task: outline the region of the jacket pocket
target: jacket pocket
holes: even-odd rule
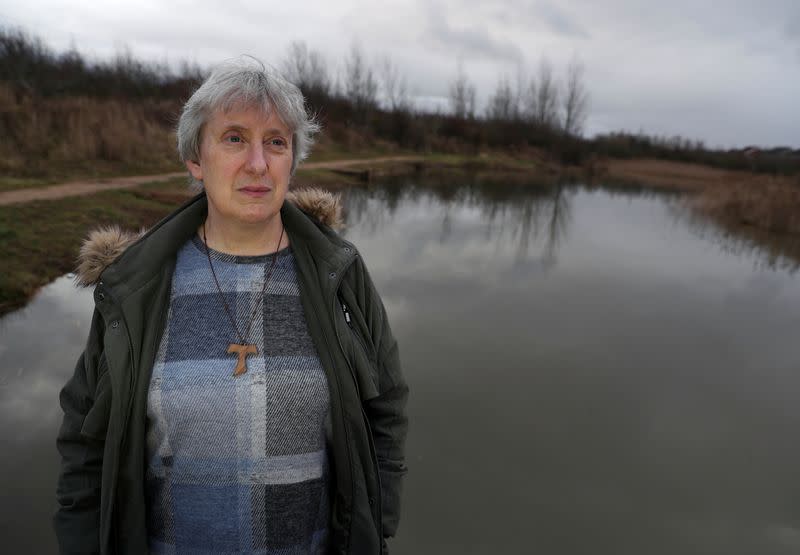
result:
[[[367,346],[367,342],[361,334],[359,326],[356,321],[356,316],[341,298],[339,300],[344,320],[347,325],[346,331],[348,347],[347,349],[351,367],[354,373],[360,396],[363,402],[379,395],[377,361],[371,350]]]
[[[111,409],[112,391],[109,373],[105,372],[101,376],[97,384],[94,401],[93,405],[84,418],[80,433],[84,437],[98,441],[104,441],[106,436]]]

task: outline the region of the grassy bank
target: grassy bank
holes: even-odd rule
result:
[[[756,228],[768,233],[779,235],[788,235],[800,237],[800,187],[793,187],[776,180],[771,183],[765,183],[757,188],[743,184],[734,184],[723,187],[708,187],[692,202],[696,209],[712,218],[716,221],[730,227],[737,226]]]
[[[694,164],[656,160],[605,160],[598,179],[634,186],[646,185],[650,188],[680,191],[688,194],[687,203],[696,214],[707,218],[732,233],[743,233],[747,230],[761,233],[800,239],[800,176],[775,176],[742,171],[732,171]]]
[[[78,249],[88,230],[100,225],[117,224],[130,229],[150,226],[166,214],[186,197],[185,180],[176,180],[168,184],[159,184],[157,188],[146,186],[133,190],[103,192],[92,196],[67,198],[56,201],[35,202],[12,206],[0,207],[0,258],[5,261],[5,270],[0,275],[0,314],[6,313],[22,305],[43,285],[75,268]]]
[[[743,171],[732,171],[696,164],[647,159],[633,160],[619,160],[609,159],[599,164],[599,180],[606,180],[622,186],[646,186],[650,188],[677,191],[685,195],[685,205],[695,223],[704,226],[711,224],[732,242],[740,247],[762,250],[772,265],[782,259],[792,266],[800,265],[800,176],[779,176]]]
[[[695,221],[704,225],[711,224],[723,233],[735,248],[760,251],[770,266],[800,267],[800,187],[779,178],[756,185],[742,183],[711,186],[687,199],[688,208],[692,211]]]

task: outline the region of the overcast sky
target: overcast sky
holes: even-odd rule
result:
[[[292,40],[302,40],[325,55],[333,71],[338,71],[353,41],[358,41],[371,61],[387,54],[397,63],[408,80],[410,92],[431,105],[446,103],[448,85],[455,75],[459,59],[477,86],[479,106],[483,105],[502,75],[514,81],[518,73],[534,74],[541,56],[547,56],[560,74],[573,54],[581,57],[586,67],[586,82],[591,95],[588,135],[617,129],[704,139],[709,146],[779,145],[800,146],[800,0],[420,0],[338,1],[190,0],[30,0],[15,2],[7,0],[0,9],[1,23],[26,28],[60,51],[74,43],[82,53],[105,58],[128,46],[138,57],[175,62],[184,59],[206,65],[247,52],[278,66]]]

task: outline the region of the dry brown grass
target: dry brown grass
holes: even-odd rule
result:
[[[695,209],[727,227],[740,226],[751,226],[770,233],[796,235],[800,238],[800,187],[792,184],[786,180],[773,179],[763,183],[735,183],[710,187],[701,192],[692,202]]]
[[[607,179],[623,184],[669,189],[687,193],[686,203],[694,222],[701,225],[712,224],[729,240],[743,248],[753,248],[765,254],[770,264],[778,264],[780,260],[790,261],[792,266],[800,263],[800,176],[779,177],[742,171],[724,170],[696,164],[647,159],[631,160],[604,159],[598,162],[600,182]]]
[[[787,234],[800,234],[800,183],[796,177],[778,177],[741,171],[723,170],[695,164],[646,159],[638,160],[603,160],[604,175],[613,179],[655,187],[668,188],[694,193],[690,201],[693,209],[728,227],[737,226],[752,226],[770,233]]]
[[[603,173],[613,179],[656,187],[677,189],[689,191],[704,190],[711,186],[726,184],[733,182],[749,181],[763,179],[764,175],[757,175],[746,172],[730,171],[697,164],[651,159],[604,159],[600,164]]]
[[[44,98],[16,93],[8,85],[0,83],[0,132],[3,136],[0,146],[0,172],[15,176],[52,178],[175,169],[177,162],[174,144],[173,123],[180,106],[172,101],[151,100],[137,103],[112,99],[98,99],[82,97],[66,97]]]
[[[767,178],[753,182],[742,181],[733,183],[710,186],[686,199],[695,223],[712,223],[722,233],[731,249],[753,250],[770,267],[784,267],[794,270],[800,267],[800,185],[786,178]]]

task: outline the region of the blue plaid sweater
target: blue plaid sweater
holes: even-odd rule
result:
[[[227,316],[211,274],[202,241],[196,236],[179,251],[173,281],[168,319],[153,369],[148,396],[147,460],[146,485],[148,538],[150,553],[218,553],[291,554],[326,552],[330,508],[328,496],[328,467],[326,441],[329,395],[326,377],[308,332],[302,309],[291,247],[280,251],[263,303],[246,340],[257,345],[258,354],[247,356],[247,373],[235,378],[232,373],[238,356],[226,353],[229,343],[240,343]],[[221,288],[242,333],[258,300],[272,256],[237,257],[210,250]]]

